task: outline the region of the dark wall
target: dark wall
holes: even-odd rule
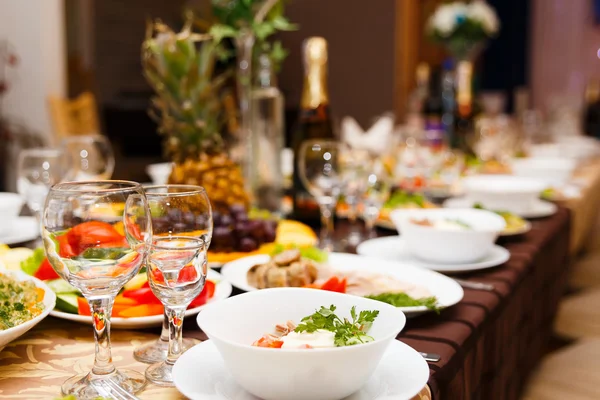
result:
[[[481,89],[486,90],[502,91],[506,93],[508,111],[512,111],[513,105],[513,89],[528,85],[529,58],[530,16],[530,0],[487,0],[495,8],[502,25],[499,36],[492,41],[482,56]]]
[[[332,110],[335,117],[340,118],[347,115],[353,116],[363,125],[369,125],[373,118],[387,111],[393,111],[394,101],[394,42],[395,0],[293,0],[287,7],[287,13],[291,21],[300,24],[300,29],[295,32],[287,32],[280,35],[283,43],[290,53],[283,66],[279,79],[280,86],[284,93],[287,107],[298,108],[302,86],[303,72],[301,51],[302,41],[309,36],[323,36],[329,41],[329,84]]]

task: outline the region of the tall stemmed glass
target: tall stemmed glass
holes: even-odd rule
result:
[[[213,225],[210,205],[204,194],[204,189],[198,186],[182,185],[159,185],[145,187],[145,192],[149,202],[153,220],[154,237],[169,235],[201,237],[207,246],[211,243]],[[167,359],[169,344],[169,316],[165,310],[160,338],[135,349],[134,358],[139,361],[150,364],[158,363]],[[195,197],[199,206],[183,211],[179,206],[167,204],[174,197],[180,199],[186,199],[191,202]],[[182,353],[196,344],[195,340],[183,338],[181,346]]]
[[[17,189],[19,193],[25,200],[29,208],[40,222],[41,213],[51,186],[60,182],[65,178],[70,168],[69,159],[61,150],[49,148],[35,148],[22,150],[19,154],[17,169]]]
[[[107,137],[100,135],[85,135],[81,136],[74,136],[66,138],[61,142],[61,147],[65,153],[70,155],[72,162],[71,179],[77,181],[110,179],[114,170],[115,160],[112,146]]]
[[[146,257],[152,234],[147,201],[142,188],[138,183],[125,181],[63,182],[53,186],[47,197],[42,219],[43,227],[42,234],[46,253],[51,264],[58,274],[81,292],[90,305],[96,346],[94,365],[90,373],[69,378],[62,386],[63,394],[83,398],[110,397],[117,398],[123,390],[134,394],[145,386],[145,376],[134,371],[116,370],[112,362],[110,339],[110,319],[114,298],[128,280],[137,274]],[[115,223],[108,222],[101,213],[93,212],[98,207],[102,208],[125,204],[122,220]]]
[[[366,178],[364,194],[362,198],[363,206],[363,217],[367,231],[367,237],[371,238],[375,236],[375,223],[380,214],[381,209],[390,196],[391,188],[390,178],[386,171],[382,161],[380,160],[375,160],[372,165],[371,173]]]
[[[147,267],[148,281],[153,292],[163,304],[168,325],[168,353],[165,360],[149,367],[146,371],[146,376],[149,381],[162,386],[173,386],[172,369],[175,362],[182,353],[182,327],[185,311],[193,299],[197,297],[203,289],[207,272],[207,262],[206,253],[212,237],[212,212],[208,197],[203,187],[180,185],[146,187],[146,193],[151,211],[153,224],[153,242],[150,248]]]
[[[344,146],[340,164],[340,169],[342,180],[342,192],[345,201],[348,206],[348,220],[350,224],[350,231],[347,238],[348,245],[355,247],[361,241],[361,234],[356,228],[356,224],[358,213],[358,207],[365,190],[366,190],[366,179],[369,174],[369,166],[371,162],[370,154],[366,150],[354,149]]]
[[[332,239],[333,229],[333,214],[339,197],[342,184],[342,180],[340,176],[339,165],[341,151],[341,147],[338,142],[329,140],[310,140],[302,143],[299,153],[298,165],[300,178],[307,189],[316,199],[320,207],[322,225],[320,243],[321,248],[329,251],[333,250],[333,243]]]

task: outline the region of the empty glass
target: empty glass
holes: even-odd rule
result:
[[[358,207],[362,196],[366,188],[366,179],[369,173],[369,166],[371,162],[371,156],[367,151],[345,147],[340,158],[340,170],[342,187],[341,191],[344,197],[344,201],[348,206],[348,220],[350,224],[350,231],[347,237],[347,241],[350,246],[356,246],[360,241],[361,237],[360,233],[356,228],[356,222],[358,214]]]
[[[45,204],[46,198],[51,186],[62,181],[65,177],[69,169],[69,159],[61,150],[48,148],[34,148],[22,150],[19,154],[17,169],[17,189],[19,193],[25,200],[29,208],[34,214],[39,222],[41,212]]]
[[[72,166],[70,179],[76,181],[97,180],[110,179],[114,170],[115,162],[112,146],[107,137],[100,135],[85,135],[81,136],[74,136],[66,138],[62,141],[61,146],[65,153],[69,154],[72,160]]]
[[[383,164],[380,160],[376,160],[373,165],[372,171],[367,177],[365,182],[366,186],[362,199],[363,207],[363,218],[365,222],[368,237],[370,238],[375,236],[374,224],[379,216],[381,209],[390,196],[391,188],[390,178],[386,172]]]
[[[134,354],[137,359],[158,358],[158,363],[151,366],[146,370],[146,378],[156,384],[163,386],[173,386],[172,368],[179,355],[195,343],[189,340],[184,346],[181,329],[185,311],[189,305],[202,291],[207,273],[207,262],[206,253],[212,237],[212,212],[208,197],[203,187],[187,185],[164,185],[145,188],[152,217],[153,233],[153,243],[150,250],[147,267],[148,281],[153,292],[165,307],[165,325],[159,340],[138,349]]]
[[[99,397],[119,398],[121,392],[136,393],[144,387],[146,381],[143,375],[134,371],[117,370],[112,363],[110,340],[110,319],[114,298],[128,280],[137,274],[146,257],[148,247],[151,243],[151,224],[147,202],[142,188],[138,183],[125,181],[63,182],[53,186],[48,194],[42,218],[43,227],[42,234],[45,248],[49,261],[58,274],[79,290],[90,304],[96,348],[94,364],[90,373],[69,378],[62,386],[63,394],[87,399]],[[106,217],[105,213],[93,212],[97,208],[116,207],[124,209],[122,219],[116,223],[113,216]]]
[[[298,165],[300,178],[306,188],[315,198],[320,208],[322,225],[320,243],[321,248],[329,251],[333,249],[333,240],[332,242],[334,212],[340,193],[342,185],[342,180],[340,175],[339,166],[341,147],[338,142],[330,140],[310,140],[302,143],[299,153]]]
[[[211,241],[213,225],[210,205],[205,195],[204,189],[198,186],[184,185],[160,185],[145,187],[145,192],[152,212],[154,236],[175,235],[201,237],[208,247]],[[169,318],[165,310],[160,339],[136,348],[134,352],[134,358],[139,361],[150,364],[158,363],[167,359],[169,344]],[[179,195],[180,201],[184,195],[189,202],[194,198],[198,206],[184,212],[179,208],[169,206],[171,201]],[[182,338],[181,351],[184,352],[195,345],[195,340]]]

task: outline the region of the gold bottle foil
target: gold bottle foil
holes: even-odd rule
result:
[[[304,45],[304,53],[305,75],[302,95],[301,98],[301,107],[304,109],[314,109],[321,105],[325,105],[329,103],[329,96],[327,88],[327,63],[328,59],[327,46],[327,41],[321,37],[312,37],[305,40]]]

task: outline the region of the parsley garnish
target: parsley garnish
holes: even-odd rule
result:
[[[392,305],[396,307],[409,307],[424,306],[438,313],[439,313],[441,309],[439,306],[437,298],[433,296],[431,297],[416,299],[403,292],[397,293],[381,293],[383,294],[365,296],[367,298],[383,302]]]
[[[362,311],[357,315],[355,306],[352,307],[350,313],[353,321],[344,318],[343,320],[333,313],[337,308],[333,304],[328,308],[323,306],[313,314],[304,318],[294,331],[300,333],[305,332],[312,333],[320,329],[330,331],[335,333],[334,342],[335,346],[339,347],[371,342],[374,338],[366,334],[372,325],[379,312],[378,310],[366,311]]]

